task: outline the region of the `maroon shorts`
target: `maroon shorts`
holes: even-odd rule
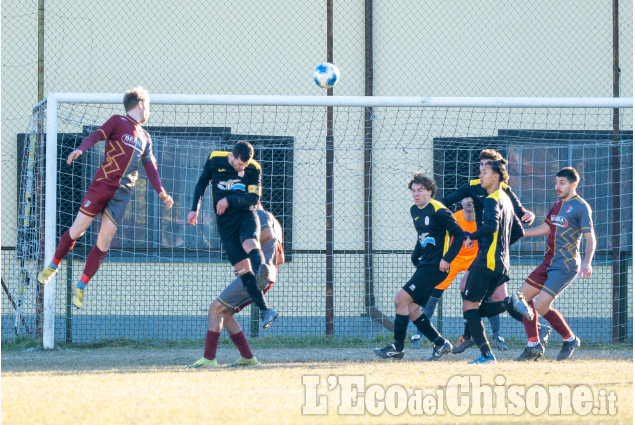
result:
[[[526,278],[526,282],[531,286],[546,292],[555,298],[569,286],[575,278],[578,272],[577,270],[557,269],[551,267],[547,267],[544,263],[539,266]]]
[[[92,183],[88,189],[84,199],[81,204],[79,211],[88,216],[94,217],[101,213],[106,214],[115,225],[119,226],[132,195],[131,191],[126,188],[117,187],[106,184],[105,182],[98,181]]]

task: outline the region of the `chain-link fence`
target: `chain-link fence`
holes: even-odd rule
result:
[[[28,142],[18,136],[26,131],[34,104],[38,103],[38,82],[45,92],[120,92],[141,83],[153,93],[188,93],[326,95],[311,79],[314,66],[326,60],[329,43],[343,79],[334,89],[335,95],[496,96],[577,97],[632,96],[632,2],[620,2],[618,11],[607,1],[524,2],[462,1],[427,4],[369,0],[364,3],[334,2],[331,18],[326,3],[291,1],[273,4],[248,2],[172,3],[162,1],[114,3],[68,1],[47,3],[6,1],[2,7],[2,278],[17,303],[20,285],[27,282],[15,263],[21,207],[19,174]],[[295,209],[281,213],[293,219],[292,238],[307,237],[309,247],[291,244],[296,266],[287,265],[289,276],[302,276],[307,292],[314,284],[321,288],[323,277],[313,268],[327,261],[321,242],[324,230],[324,217],[303,220]],[[396,157],[390,147],[373,153],[375,173],[396,184],[399,202],[406,202],[400,186],[409,173],[437,154],[432,145],[413,142]],[[392,316],[390,300],[396,284],[405,280],[409,245],[382,243],[380,237],[371,248],[377,251],[371,265],[391,283],[377,302],[388,316]],[[577,160],[578,139],[566,137],[569,156],[530,143],[516,150],[508,145],[498,147],[523,163],[543,164],[529,179],[547,179],[556,164]],[[336,257],[335,292],[358,279],[369,264],[358,246]],[[222,126],[216,112],[204,121],[191,110],[181,112],[167,108],[155,111],[148,126],[167,127],[177,124],[205,128]],[[334,203],[352,196],[358,206],[345,215],[335,215],[335,225],[365,228],[363,192],[338,186]],[[171,327],[174,320],[164,303],[176,296],[152,289],[141,295],[159,300],[148,317],[165,315],[164,334],[146,335],[159,338],[197,336]],[[523,201],[539,213],[550,200],[548,189],[526,188],[521,166],[512,176]],[[615,260],[607,245],[597,257],[631,291],[630,273],[622,274],[631,265],[630,253]],[[592,155],[602,158],[601,164],[587,165],[588,173],[607,173],[613,160],[604,136],[598,136]],[[510,122],[530,122],[514,118],[503,125],[487,114],[475,118],[491,137],[500,129],[537,130],[541,119],[525,127],[510,127]],[[178,231],[166,232],[176,239],[167,242],[144,221],[137,230],[120,231],[118,244],[143,232],[155,244],[178,243]],[[375,122],[374,141],[402,134],[397,126],[423,122],[417,117],[407,124],[387,119]],[[310,192],[288,189],[295,206],[324,196],[325,185],[320,174]],[[616,300],[609,297],[598,316],[610,322],[595,339],[611,339],[614,303],[625,303],[622,291]],[[346,163],[347,154],[363,156],[363,147],[336,150],[336,164],[358,177],[360,162]],[[73,111],[73,119],[92,129],[108,114],[121,111],[105,110],[98,112]],[[371,299],[344,296],[335,308],[363,315]],[[281,148],[262,161],[289,165],[299,160],[295,149]],[[90,294],[96,299],[118,299],[136,306],[139,298],[123,286],[120,293]],[[307,306],[307,327],[323,333],[324,325],[312,317],[322,317],[323,296],[317,296],[320,315]],[[15,309],[3,295],[3,337],[12,332],[5,325],[14,323]],[[451,123],[452,137],[482,137],[481,132],[473,132],[462,121]],[[393,160],[414,154],[408,170],[375,161],[384,154]],[[140,185],[132,208],[141,208],[156,201],[146,188]],[[218,288],[196,294],[184,283],[178,297],[209,300]],[[621,145],[620,167],[627,172],[633,161],[627,137]],[[79,245],[69,281],[81,272],[84,248]],[[373,180],[373,196],[386,196],[384,180]],[[125,324],[111,325],[112,316],[104,311],[103,329],[130,328]],[[32,284],[23,301],[34,307],[39,303]],[[445,173],[462,180],[474,174],[459,169]],[[631,177],[622,180],[620,197],[628,196]],[[309,131],[322,134],[325,118],[319,118]],[[77,143],[86,130],[82,128],[62,143]],[[83,167],[81,179],[87,179],[97,155]],[[86,334],[85,339],[118,336],[101,331]],[[610,199],[614,189],[591,195],[586,198]],[[585,129],[610,131],[612,124],[603,121],[601,126],[590,125]],[[305,164],[323,168],[325,159],[308,158]],[[182,140],[170,134],[165,143],[175,149]],[[148,273],[135,267],[129,269],[134,281]],[[212,280],[222,287],[229,272],[225,270]],[[596,288],[613,288],[613,278],[606,277]],[[393,238],[409,240],[410,225],[402,222],[405,234]],[[355,127],[346,126],[347,131],[364,132],[364,119]],[[612,213],[607,209],[598,222],[611,223]],[[307,295],[289,302],[303,308]],[[200,141],[187,149],[211,149]],[[234,132],[242,123],[241,119],[229,120]],[[335,232],[336,250],[338,238],[349,239],[348,233]],[[371,325],[370,335],[383,327],[371,320]],[[135,316],[134,312],[125,309],[112,314]],[[446,160],[468,162],[468,155]],[[535,133],[516,135],[533,141]],[[289,131],[280,133],[297,139],[299,134]],[[287,110],[276,110],[280,123]],[[607,180],[593,174],[582,179]],[[446,301],[444,312],[456,309]],[[632,252],[630,242],[620,252]],[[198,302],[196,309],[206,308],[206,302]],[[66,293],[57,305],[66,305]],[[529,251],[540,252],[541,246],[534,246]],[[173,191],[188,192],[184,186]],[[173,113],[177,118],[160,118]],[[192,180],[189,174],[178,178]]]

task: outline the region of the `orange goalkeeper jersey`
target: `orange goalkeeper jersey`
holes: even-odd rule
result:
[[[476,231],[477,229],[476,221],[471,222],[466,220],[463,215],[463,210],[459,210],[453,214],[459,225],[464,231],[466,236]],[[470,263],[476,256],[478,252],[478,242],[475,241],[473,247],[469,248],[462,247],[459,253],[454,261],[465,261],[469,259]]]
[[[449,273],[446,279],[435,287],[435,289],[446,290],[454,280],[458,273],[468,270],[478,253],[478,242],[475,241],[474,246],[468,249],[463,246],[459,253],[451,263]],[[464,231],[466,235],[476,231],[477,230],[476,221],[471,222],[466,220],[463,215],[463,210],[460,210],[453,214],[459,225]]]

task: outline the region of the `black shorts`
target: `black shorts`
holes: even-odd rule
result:
[[[259,242],[260,230],[260,222],[257,214],[255,210],[244,210],[233,213],[226,217],[217,217],[217,222],[218,230],[222,245],[226,252],[229,260],[233,266],[248,257],[242,246],[243,242],[248,239],[254,239]]]
[[[402,287],[413,299],[415,303],[421,306],[425,306],[430,295],[437,285],[445,280],[448,276],[448,272],[440,272],[438,264],[434,265],[425,265],[417,269],[412,278]]]
[[[480,302],[490,297],[498,287],[509,280],[509,276],[491,270],[480,266],[472,266],[469,270],[465,288],[461,295],[464,300],[475,302]]]

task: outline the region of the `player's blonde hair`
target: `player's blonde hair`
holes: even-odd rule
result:
[[[148,91],[141,86],[136,87],[126,91],[123,99],[123,103],[126,113],[132,109],[137,106],[138,102],[143,101],[149,100],[149,95]]]

